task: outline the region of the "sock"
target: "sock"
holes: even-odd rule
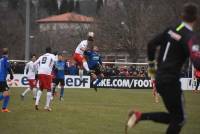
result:
[[[100,83],[102,79],[101,78],[97,78],[99,79],[95,80],[94,86],[96,86]]]
[[[10,98],[10,96],[6,96],[5,95],[3,104],[2,109],[6,109],[8,105]]]
[[[46,101],[46,107],[49,107],[50,106],[51,96],[52,96],[51,92],[47,92],[47,94],[46,98],[47,96]]]
[[[52,95],[54,96],[56,91],[54,90],[56,90],[56,86],[57,85],[53,84]]]
[[[87,72],[91,70],[89,68],[87,62],[83,62],[83,66],[84,68]]]
[[[79,75],[82,82],[83,76],[83,69],[79,69]]]
[[[2,93],[0,96],[0,101],[4,99],[4,97]]]
[[[33,92],[32,90],[33,94],[33,97],[36,98],[37,92],[37,88],[33,88]]]
[[[169,113],[161,112],[153,112],[151,113],[142,113],[141,119],[139,120],[150,120],[156,122],[165,124],[169,124],[171,119]]]
[[[37,93],[35,105],[39,105],[40,98],[42,94],[42,91],[40,90],[39,89]]]
[[[28,88],[21,94],[24,96],[26,96],[24,95],[30,91],[32,89]]]
[[[62,87],[61,86],[60,97],[64,97],[64,87]]]

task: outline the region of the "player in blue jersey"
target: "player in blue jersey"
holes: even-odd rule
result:
[[[67,70],[67,66],[65,61],[63,57],[63,53],[59,52],[61,53],[56,54],[58,55],[58,59],[55,64],[54,67],[53,72],[54,70],[54,75],[55,77],[53,81],[53,85],[52,96],[55,96],[56,92],[56,88],[60,83],[61,88],[60,93],[60,100],[65,100],[63,99],[64,95],[64,89],[65,81],[64,83],[65,75],[65,71]]]
[[[100,53],[99,55],[99,50],[97,46],[93,46],[92,50],[88,51],[84,51],[86,52],[84,53],[87,57],[87,61],[89,68],[89,69],[94,71],[94,73],[91,73],[92,79],[92,81],[91,86],[92,84],[95,90],[96,92],[97,90],[97,85],[100,83],[104,76],[102,72],[103,69],[102,64],[102,59]]]
[[[11,81],[13,78],[13,74],[12,70],[10,66],[10,64],[8,60],[8,50],[7,48],[3,48],[2,52],[2,56],[0,58],[0,101],[3,100],[2,110],[0,111],[5,112],[10,112],[7,108],[10,98],[8,90],[9,90],[9,88],[6,81],[7,75],[9,72]]]

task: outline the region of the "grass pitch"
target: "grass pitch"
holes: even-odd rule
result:
[[[19,96],[23,89],[24,88],[11,88],[11,99],[9,109],[13,112],[9,113],[0,113],[0,134],[124,134],[124,124],[127,117],[128,111],[133,107],[140,110],[144,112],[157,111],[164,111],[165,109],[162,103],[155,104],[152,95],[151,90],[114,90],[100,89],[97,93],[92,89],[66,89],[65,94],[64,101],[60,102],[56,97],[52,103],[53,112],[47,112],[43,110],[45,102],[46,96],[46,92],[42,96],[40,104],[40,111],[35,111],[34,106],[34,102],[30,93],[27,95],[24,101],[21,101]],[[188,118],[187,123],[182,130],[182,134],[200,134],[200,94],[194,94],[190,91],[185,91],[186,105],[186,110]],[[167,127],[166,125],[158,124],[148,121],[140,123],[133,129],[128,132],[131,134],[164,134]]]

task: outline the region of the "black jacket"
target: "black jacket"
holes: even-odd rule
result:
[[[148,47],[148,60],[152,62],[155,58],[156,49],[159,45],[160,46],[160,50],[157,61],[158,64],[157,67],[156,79],[159,80],[171,81],[178,80],[180,76],[180,72],[183,65],[187,58],[190,57],[195,67],[196,68],[200,68],[200,47],[195,34],[194,33],[185,23],[181,23],[181,24],[174,28],[174,27],[167,28],[162,34],[157,35],[154,39],[149,42]]]

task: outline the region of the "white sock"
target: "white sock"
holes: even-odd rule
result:
[[[33,92],[32,90],[33,94],[33,97],[36,98],[37,92],[37,88],[33,88]]]
[[[39,105],[40,98],[42,94],[42,91],[40,90],[39,89],[37,93],[35,105]]]
[[[86,71],[89,71],[90,70],[88,66],[87,62],[83,62],[83,66]]]
[[[27,88],[22,94],[24,96],[26,96],[24,95],[30,91],[30,88]]]
[[[47,92],[47,94],[46,98],[47,96],[46,101],[46,107],[49,107],[50,105],[51,98],[52,94],[51,92]]]
[[[83,69],[79,69],[79,74],[81,81],[83,77]]]

